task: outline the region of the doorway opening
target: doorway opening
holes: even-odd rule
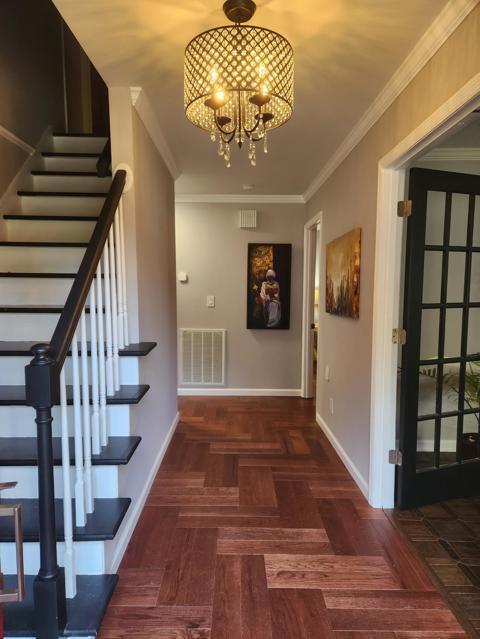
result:
[[[403,457],[401,466],[389,464],[390,450],[404,453],[403,444],[399,439],[402,429],[397,433],[397,411],[398,369],[402,364],[398,342],[398,328],[403,328],[402,259],[404,255],[407,219],[396,216],[398,203],[406,198],[410,167],[424,154],[433,148],[444,144],[446,139],[459,127],[463,129],[480,103],[480,73],[459,91],[380,161],[379,172],[374,299],[370,457],[369,502],[376,507],[392,508],[397,504],[395,487],[403,468],[411,466],[413,460]],[[396,456],[397,463],[401,460]]]
[[[303,290],[302,340],[301,397],[306,398],[316,398],[316,383],[318,371],[318,342],[319,320],[320,284],[321,240],[321,227],[322,213],[320,212],[306,223],[304,227],[304,257]]]

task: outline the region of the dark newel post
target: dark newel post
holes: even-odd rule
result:
[[[52,434],[52,419],[51,410],[52,406],[59,403],[59,374],[48,344],[38,344],[31,349],[35,357],[25,369],[26,379],[26,402],[36,410],[38,465],[40,569],[34,583],[34,599],[36,618],[36,639],[57,639],[66,625],[66,604],[64,572],[59,569],[57,561],[53,463]]]

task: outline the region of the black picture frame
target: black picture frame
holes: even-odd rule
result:
[[[256,330],[290,330],[291,274],[292,244],[263,242],[265,243],[249,243],[247,258],[247,329]],[[268,269],[274,271],[275,277],[266,278]]]

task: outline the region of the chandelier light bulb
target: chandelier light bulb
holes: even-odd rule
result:
[[[282,35],[265,28],[245,24],[254,14],[256,7],[253,0],[226,0],[223,8],[227,17],[233,24],[208,30],[196,36],[186,47],[184,71],[184,104],[187,118],[198,127],[208,132],[213,141],[219,140],[218,155],[226,156],[227,167],[230,163],[230,146],[236,143],[240,149],[247,143],[249,159],[252,165],[256,164],[255,145],[262,140],[265,154],[267,150],[266,133],[286,124],[293,112],[294,92],[294,69],[293,50],[290,44]]]

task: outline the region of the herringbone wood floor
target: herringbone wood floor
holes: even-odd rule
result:
[[[165,457],[121,567],[119,585],[102,627],[101,639],[393,639],[459,639],[466,635],[410,548],[383,512],[371,509],[314,421],[312,402],[290,398],[190,398],[181,400],[181,422]]]

